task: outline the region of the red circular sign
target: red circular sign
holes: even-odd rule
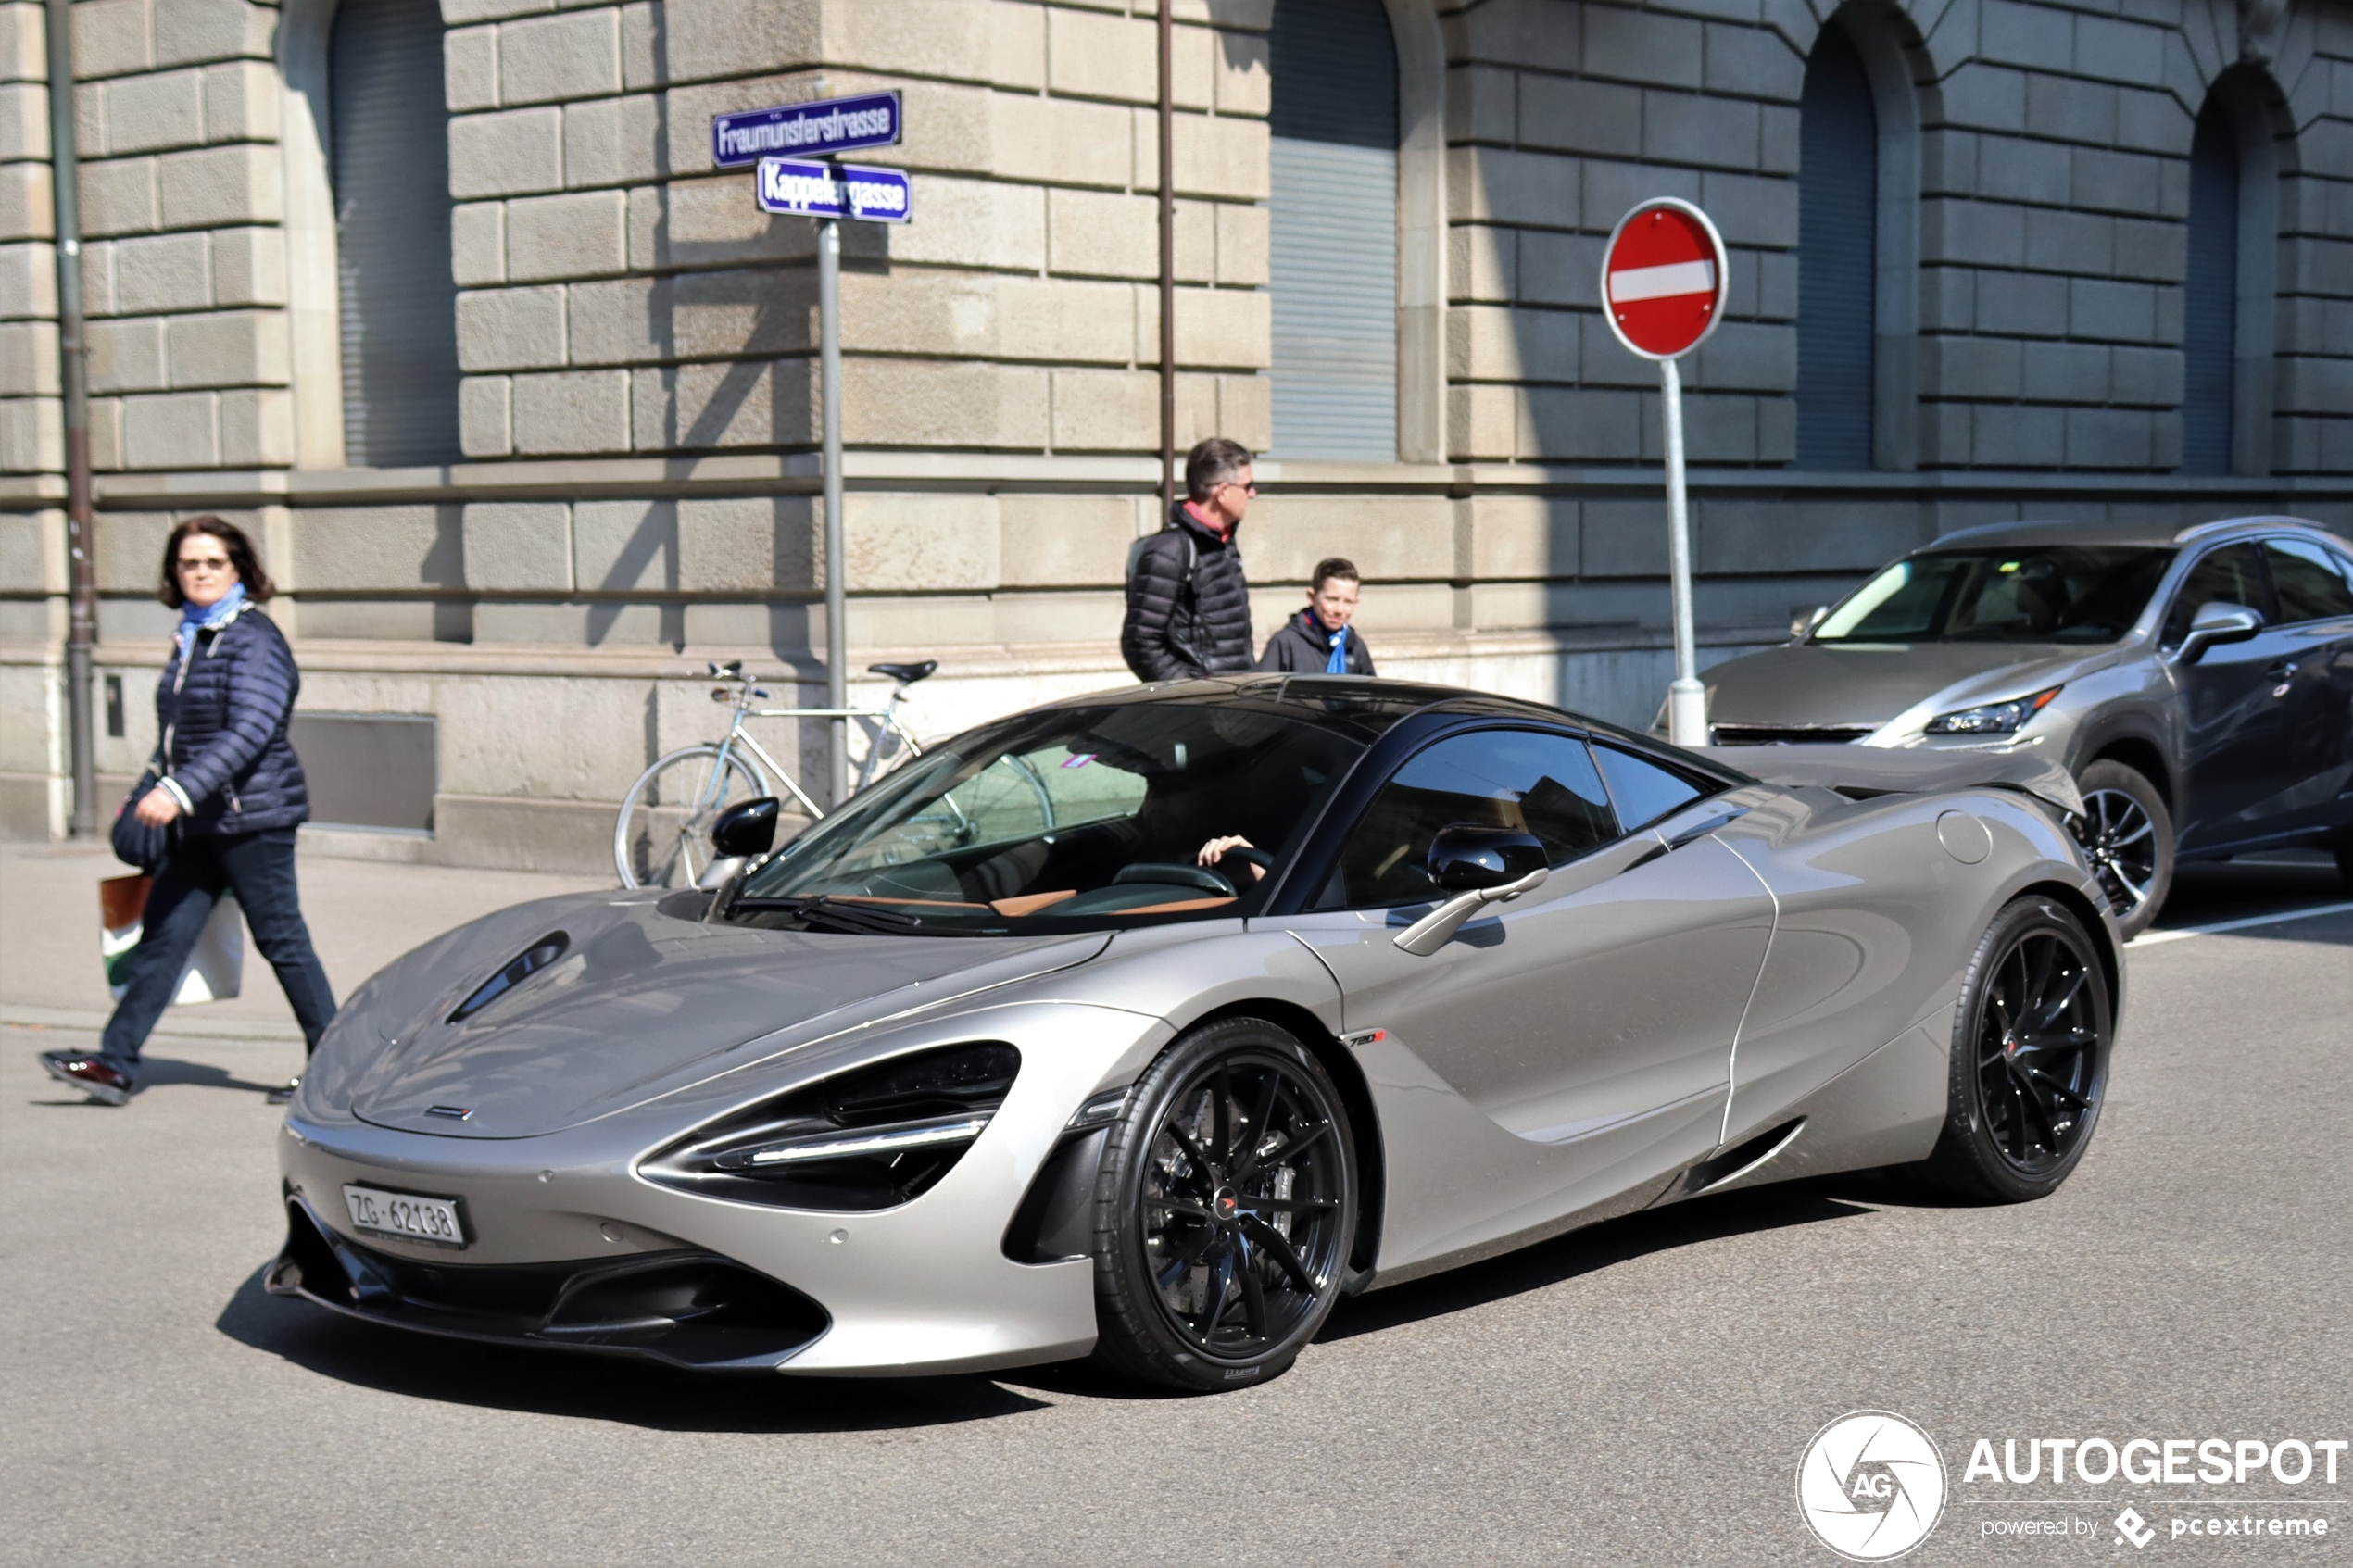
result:
[[[1639,205],[1621,220],[1608,245],[1603,269],[1602,295],[1605,316],[1619,340],[1634,353],[1654,359],[1671,359],[1688,352],[1705,338],[1720,319],[1727,284],[1725,250],[1715,226],[1698,207],[1675,198],[1659,198]]]

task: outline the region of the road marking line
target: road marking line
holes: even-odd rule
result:
[[[2216,934],[2328,915],[2353,912],[2353,902],[2341,902],[2280,913],[2247,917],[2202,926],[2146,932],[2124,944],[2127,948],[2153,946],[2206,935]]]

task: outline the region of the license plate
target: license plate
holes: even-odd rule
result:
[[[450,1248],[464,1248],[466,1241],[456,1200],[412,1195],[346,1184],[343,1190],[347,1212],[355,1229]]]

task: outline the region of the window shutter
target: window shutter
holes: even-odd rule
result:
[[[332,35],[329,93],[338,246],[341,338],[346,462],[370,467],[437,464],[459,457],[458,389],[442,27],[437,6],[416,0],[341,0]]]
[[[1859,52],[1842,27],[1824,26],[1806,67],[1801,103],[1797,461],[1803,469],[1862,471],[1873,468],[1873,431],[1878,129],[1870,85]]]
[[[2220,476],[2233,471],[2239,192],[2239,153],[2227,111],[2219,99],[2210,97],[2196,126],[2192,145],[2183,324],[2184,388],[2183,410],[2183,472]]]
[[[1396,458],[1396,211],[1397,70],[1393,39],[1381,0],[1277,0],[1272,23],[1271,269],[1273,445],[1270,457],[1391,461]]]

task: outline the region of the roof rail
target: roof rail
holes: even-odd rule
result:
[[[2277,526],[2284,524],[2318,529],[2320,525],[2307,519],[2284,515],[2255,515],[2213,521],[2186,527],[2176,533],[2174,539],[2177,544],[2185,544],[2224,530],[2257,525]]]

